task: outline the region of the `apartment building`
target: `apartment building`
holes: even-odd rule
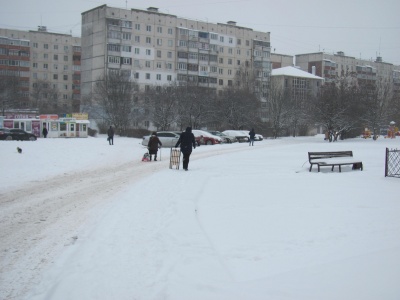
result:
[[[303,54],[295,55],[296,66],[300,67],[303,70],[324,78],[328,82],[333,80],[338,77],[343,76],[350,73],[357,78],[359,83],[367,84],[369,83],[373,84],[378,80],[384,80],[393,84],[394,90],[400,91],[399,81],[400,67],[383,61],[381,56],[374,61],[358,59],[350,56],[346,56],[344,52],[340,51],[335,54],[330,54],[322,52]]]
[[[276,69],[286,67],[293,67],[294,65],[294,56],[290,55],[281,54],[275,53],[271,53],[271,61],[272,69]]]
[[[95,82],[109,70],[119,70],[127,72],[135,79],[142,91],[146,91],[151,85],[162,85],[171,83],[175,81],[179,84],[185,84],[190,81],[200,86],[214,88],[217,92],[228,86],[236,84],[235,77],[240,70],[249,69],[256,70],[256,76],[260,83],[260,97],[266,97],[265,89],[269,80],[271,70],[270,55],[270,33],[255,31],[250,28],[237,26],[236,22],[230,21],[226,23],[211,23],[186,19],[169,14],[159,12],[157,8],[151,7],[146,10],[113,8],[103,5],[82,13],[82,96],[90,95]]]
[[[0,28],[0,76],[18,76],[20,89],[19,98],[19,108],[35,108],[36,102],[44,99],[38,99],[38,97],[45,98],[47,102],[63,109],[65,113],[79,112],[80,103],[81,39],[70,35],[54,33],[48,32],[45,26],[39,26],[37,31],[25,31]],[[52,93],[43,93],[36,97],[33,96],[39,84],[44,84],[46,89]]]

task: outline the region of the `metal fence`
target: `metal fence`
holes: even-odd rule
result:
[[[400,178],[400,150],[396,149],[391,149],[390,151],[387,147],[386,149],[385,170],[385,177],[395,177]]]

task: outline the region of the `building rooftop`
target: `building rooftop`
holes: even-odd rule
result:
[[[286,67],[275,69],[273,69],[271,73],[272,76],[283,76],[298,77],[302,78],[319,79],[323,79],[322,77],[316,76],[310,73],[306,72],[294,67],[288,66]]]

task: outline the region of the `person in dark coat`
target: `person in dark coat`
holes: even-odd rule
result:
[[[109,145],[113,145],[114,130],[113,130],[112,126],[110,126],[107,132],[108,136]]]
[[[44,127],[42,131],[42,133],[45,139],[47,137],[48,131],[46,127]]]
[[[249,142],[249,146],[254,146],[255,134],[254,128],[253,127],[249,133],[250,138]]]
[[[180,136],[180,137],[175,146],[176,147],[180,146],[181,151],[183,155],[183,167],[185,171],[189,171],[188,170],[189,159],[192,152],[193,151],[191,150],[196,148],[196,143],[195,138],[192,132],[192,128],[191,127],[187,127],[185,131]]]
[[[159,146],[160,146],[161,148],[162,144],[158,137],[156,132],[153,132],[149,140],[148,144],[148,148],[150,156],[150,162],[152,159],[152,155],[154,155],[154,161],[157,161],[157,154]]]

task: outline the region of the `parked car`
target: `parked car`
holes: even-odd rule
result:
[[[229,136],[219,131],[207,131],[210,132],[212,134],[221,138],[223,143],[231,143],[238,142],[238,140],[233,136]]]
[[[180,136],[180,134],[179,132],[169,131],[159,131],[161,132],[157,132],[157,135],[160,140],[162,144],[162,147],[166,147],[169,148],[174,147],[178,140]],[[142,141],[142,145],[147,147],[149,141],[150,135],[146,135],[148,136],[144,136]]]
[[[232,137],[235,137],[238,141],[240,143],[244,142],[248,142],[249,141],[249,137],[248,134],[238,130],[226,130],[222,132],[222,133]]]
[[[192,132],[197,140],[199,140],[199,143],[203,145],[211,145],[220,144],[222,143],[222,139],[221,138],[206,131],[200,130],[192,130]]]
[[[37,138],[34,134],[30,133],[27,132],[21,129],[15,129],[1,128],[0,131],[0,140],[15,140],[20,141],[18,140],[25,141],[23,140],[35,141],[38,139]]]

